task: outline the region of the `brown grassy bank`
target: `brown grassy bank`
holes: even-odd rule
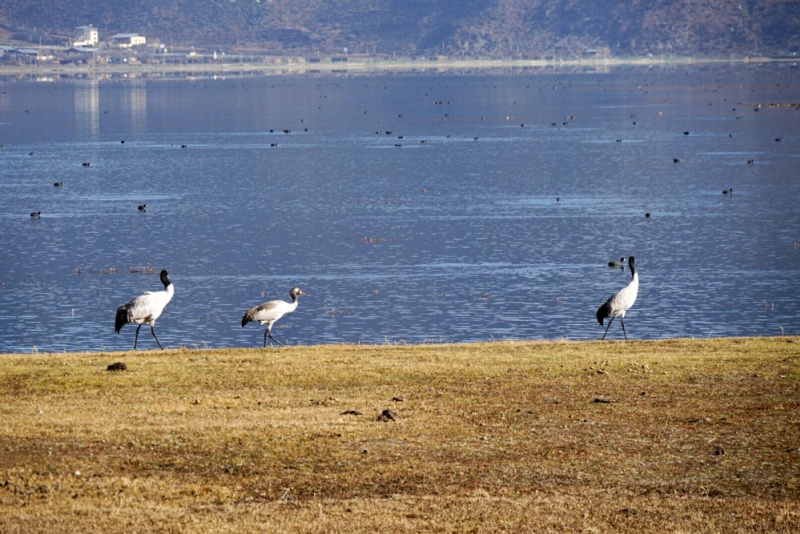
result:
[[[531,342],[397,347],[325,346],[259,350],[185,350],[160,352],[0,355],[0,532],[285,531],[558,531],[800,531],[800,337],[637,342]],[[109,373],[105,366],[120,360],[129,370]],[[391,410],[394,419],[378,420],[382,410]]]

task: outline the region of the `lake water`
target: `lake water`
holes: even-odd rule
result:
[[[169,270],[176,294],[155,328],[165,347],[261,347],[263,327],[239,324],[245,309],[275,298],[285,299],[294,284],[310,295],[272,331],[285,344],[469,342],[512,339],[598,339],[604,331],[595,321],[595,309],[630,280],[628,270],[608,268],[607,261],[635,254],[640,278],[640,294],[625,323],[629,338],[800,335],[800,71],[792,67],[734,65],[710,69],[625,69],[607,73],[531,72],[480,74],[421,74],[154,79],[0,81],[0,352],[128,350],[133,346],[134,326],[113,332],[115,309],[143,291],[162,289],[156,272]],[[145,326],[140,334],[139,349],[158,348]],[[618,319],[607,337],[623,338]]]

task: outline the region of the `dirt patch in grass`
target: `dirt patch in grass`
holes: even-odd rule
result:
[[[401,531],[666,531],[685,530],[797,532],[800,520],[800,338],[762,338],[609,343],[536,342],[388,347],[339,345],[259,350],[183,350],[166,352],[0,355],[0,532],[117,531],[373,531],[379,528]],[[127,369],[110,373],[107,366],[122,361]]]

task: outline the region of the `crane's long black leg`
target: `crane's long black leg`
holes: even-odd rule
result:
[[[151,332],[153,336],[156,340],[161,350],[165,350],[164,349],[157,337],[154,330],[154,326],[152,324],[151,327]]]
[[[283,343],[282,343],[272,336],[270,332],[269,336],[270,338],[271,339],[277,343],[278,345],[283,346],[284,346]]]
[[[627,341],[627,336],[625,331],[624,322],[624,317],[622,317],[621,320],[622,327],[624,336],[626,341]]]
[[[267,338],[269,331],[268,327],[267,329],[265,329],[264,337],[263,348],[267,347],[266,346]]]
[[[614,318],[613,315],[610,319],[606,329],[601,339],[602,340],[604,340]]]
[[[140,327],[141,329],[141,324],[137,327],[136,331],[135,340],[133,350],[135,351],[137,346],[139,331]]]

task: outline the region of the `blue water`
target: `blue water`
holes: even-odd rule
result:
[[[737,65],[710,69],[628,69],[605,73],[521,72],[506,74],[427,74],[329,77],[309,75],[216,79],[3,80],[0,88],[0,352],[128,350],[133,346],[134,327],[113,331],[115,309],[144,291],[162,289],[157,272],[168,269],[176,294],[155,328],[165,347],[259,347],[264,330],[257,325],[239,326],[245,309],[275,298],[285,299],[294,284],[310,295],[272,331],[285,344],[467,342],[510,339],[597,339],[604,333],[594,318],[597,307],[629,281],[629,271],[608,268],[607,261],[635,254],[640,278],[639,298],[625,318],[629,338],[800,335],[800,71],[791,68]],[[138,348],[158,348],[145,327]],[[617,320],[608,338],[623,338]]]

